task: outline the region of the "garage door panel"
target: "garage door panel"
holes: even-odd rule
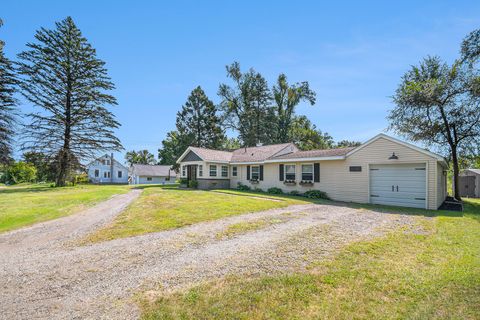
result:
[[[425,208],[426,202],[426,168],[425,164],[397,164],[393,165],[370,165],[370,202],[376,204]]]

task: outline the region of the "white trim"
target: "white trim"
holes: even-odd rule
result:
[[[286,178],[287,173],[286,166],[292,166],[294,167],[294,171],[295,179],[293,179],[295,182],[297,179],[296,164],[284,164],[284,181],[288,180],[292,180]]]
[[[397,143],[404,146],[425,154],[442,162],[446,165],[446,159],[441,156],[437,154],[424,149],[414,145],[410,143],[405,142],[382,133],[380,133],[351,151],[347,153],[346,157],[348,157],[367,146],[368,145],[381,138],[383,138],[390,141],[391,142]]]
[[[310,181],[314,182],[315,178],[315,167],[314,163],[304,163],[300,164],[300,181]],[[303,166],[305,165],[311,165],[312,167],[312,179],[310,180],[304,180],[303,177]]]
[[[260,165],[266,163],[263,161],[260,161],[256,162],[229,162],[230,165]]]
[[[370,169],[371,165],[386,165],[407,164],[425,164],[425,209],[429,211],[429,181],[428,177],[429,173],[429,163],[428,161],[422,162],[423,161],[417,162],[407,161],[409,162],[398,162],[394,163],[384,162],[372,162],[367,164],[367,170],[368,168],[367,177],[368,194],[367,192],[368,198],[368,203],[372,205],[371,198],[371,193],[370,195],[371,186],[370,181],[371,183],[370,174]]]
[[[191,151],[201,159],[203,159],[200,161],[205,161],[205,160],[192,150],[191,149],[190,145],[179,158],[176,162],[176,163],[180,163],[182,162],[181,160],[187,155],[189,151]]]

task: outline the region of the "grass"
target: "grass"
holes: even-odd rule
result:
[[[464,213],[439,212],[429,219],[421,219],[425,233],[420,234],[399,230],[379,239],[351,244],[330,261],[314,263],[309,272],[248,278],[237,276],[200,285],[185,291],[167,293],[154,301],[143,300],[143,319],[370,319],[374,318],[391,319],[480,319],[480,199],[466,201]],[[432,216],[432,211],[413,210],[413,214]],[[384,212],[391,209],[383,207],[372,207]],[[400,209],[405,213],[408,209]]]
[[[23,185],[4,187],[0,187],[0,233],[36,223],[61,217],[77,212],[85,207],[90,206],[107,199],[113,195],[128,192],[129,186],[110,185],[106,186],[90,185],[81,185],[73,187],[56,188],[52,188],[45,184],[32,185]]]
[[[99,230],[88,237],[87,242],[96,242],[167,230],[186,226],[205,221],[209,221],[225,217],[275,208],[285,207],[289,205],[307,203],[307,199],[296,197],[271,196],[263,193],[243,192],[228,190],[211,191],[179,189],[175,187],[167,187],[158,186],[154,187],[146,187],[138,200],[121,214],[109,225]]]
[[[258,219],[254,220],[235,223],[228,226],[224,231],[217,233],[216,237],[220,239],[223,238],[231,238],[237,235],[246,233],[261,229],[262,229],[273,224],[280,223],[283,221],[282,219],[264,218],[262,219]]]

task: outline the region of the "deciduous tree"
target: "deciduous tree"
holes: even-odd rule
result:
[[[239,138],[244,146],[254,146],[258,143],[268,144],[275,140],[275,132],[274,125],[276,124],[274,111],[270,104],[271,100],[271,94],[266,80],[261,74],[252,69],[245,73],[242,73],[238,61],[226,67],[227,75],[234,83],[233,87],[226,84],[221,84],[219,88],[218,95],[222,98],[221,107],[224,113],[225,124],[230,128],[239,132]]]
[[[314,91],[310,89],[308,82],[305,81],[300,83],[289,85],[285,74],[280,74],[275,85],[274,85],[272,90],[273,94],[273,99],[275,103],[276,129],[275,143],[284,143],[289,142],[289,133],[295,114],[295,108],[301,101],[306,101],[312,105],[314,105],[316,100],[316,95]]]
[[[400,84],[393,98],[396,107],[389,113],[390,127],[398,133],[414,141],[423,143],[428,146],[433,146],[438,150],[451,157],[454,176],[454,197],[460,199],[458,180],[459,170],[459,154],[466,154],[480,143],[480,101],[478,93],[478,83],[479,75],[474,63],[468,62],[464,59],[457,60],[451,66],[444,62],[438,57],[427,57],[418,65],[413,67],[403,76]]]
[[[103,61],[97,58],[95,50],[77,27],[70,16],[56,24],[55,29],[40,28],[35,35],[36,42],[27,44],[28,50],[18,54],[21,92],[26,99],[40,110],[29,115],[31,121],[25,130],[23,148],[43,153],[58,160],[56,179],[56,186],[64,186],[74,161],[93,158],[101,152],[123,149],[113,130],[121,126],[106,106],[116,105],[116,98],[107,93],[115,88],[109,77]]]
[[[302,150],[325,149],[329,149],[333,147],[334,143],[333,138],[329,134],[317,129],[315,125],[311,123],[309,119],[305,116],[298,116],[293,119],[289,132],[289,141],[293,142]]]

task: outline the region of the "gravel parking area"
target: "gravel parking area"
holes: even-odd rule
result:
[[[140,191],[134,190],[127,194],[117,196],[82,213],[0,235],[0,319],[137,319],[140,313],[132,298],[137,292],[171,290],[187,287],[200,282],[231,274],[242,274],[251,275],[304,269],[309,263],[329,255],[350,242],[380,235],[389,230],[414,223],[414,216],[388,214],[336,205],[300,205],[231,217],[173,230],[88,245],[80,245],[82,239],[92,231],[110,221],[124,208],[139,195]],[[228,226],[236,223],[270,218],[278,221],[263,228],[230,237],[218,237]]]

